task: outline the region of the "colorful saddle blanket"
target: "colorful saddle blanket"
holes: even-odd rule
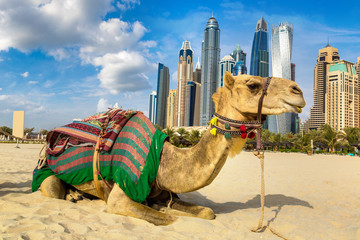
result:
[[[123,112],[119,111],[117,118],[109,125],[105,132],[105,137],[102,143],[102,150],[100,154],[100,173],[105,180],[116,182],[123,191],[133,200],[139,202],[143,202],[150,192],[150,183],[155,180],[158,169],[160,156],[164,141],[168,136],[155,128],[148,118],[139,112]],[[49,134],[47,139],[49,146],[47,150],[47,164],[43,167],[39,169],[35,168],[33,175],[32,191],[36,191],[40,186],[43,180],[52,175],[56,176],[65,182],[72,185],[78,185],[93,180],[93,175],[92,164],[94,151],[94,147],[91,143],[97,140],[97,129],[100,134],[99,120],[99,115],[85,119],[81,123],[75,122],[77,125],[70,124],[54,130]],[[90,146],[85,144],[90,142]],[[92,139],[92,135],[96,137]]]

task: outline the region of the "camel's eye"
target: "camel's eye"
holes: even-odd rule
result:
[[[258,84],[252,83],[250,84],[247,85],[247,86],[250,90],[254,90],[258,88]]]

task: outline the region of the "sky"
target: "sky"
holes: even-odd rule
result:
[[[221,58],[233,51],[238,43],[247,55],[247,67],[249,72],[250,66],[251,47],[257,22],[262,15],[268,24],[270,34],[272,25],[289,21],[294,27],[292,62],[296,64],[296,81],[303,90],[307,104],[300,116],[303,121],[309,117],[313,99],[314,68],[319,49],[323,48],[328,43],[339,50],[340,58],[354,63],[360,55],[360,27],[359,20],[360,5],[350,1],[285,1],[241,0],[237,1],[221,0],[193,1],[122,0],[0,0],[0,126],[12,126],[13,111],[25,110],[25,127],[34,127],[36,132],[42,129],[49,130],[69,123],[76,118],[84,118],[97,112],[103,111],[117,103],[123,108],[143,111],[147,116],[149,105],[149,94],[157,87],[157,68],[159,61],[170,68],[170,89],[176,89],[178,56],[183,41],[189,41],[194,52],[194,68],[201,53],[201,44],[206,23],[212,15],[219,22],[220,36]]]

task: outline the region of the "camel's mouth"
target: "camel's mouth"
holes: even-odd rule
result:
[[[292,112],[301,113],[302,111],[302,107],[297,105],[294,105],[287,103],[292,109],[290,109],[294,111]]]

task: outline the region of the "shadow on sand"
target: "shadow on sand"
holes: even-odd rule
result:
[[[192,196],[196,199],[197,197],[201,201],[201,205],[203,205],[212,208],[214,212],[219,214],[224,213],[229,213],[241,209],[260,208],[261,201],[260,194],[251,199],[246,202],[233,202],[217,203],[209,199],[205,196],[197,192],[191,192]],[[312,207],[309,202],[299,199],[293,197],[287,196],[280,194],[270,194],[265,196],[265,207],[269,208],[274,207],[278,207],[280,210],[284,206],[288,205],[289,206],[301,206],[310,208],[314,208]],[[200,202],[196,201],[198,205],[198,203]]]
[[[32,180],[27,180],[29,181],[17,183],[9,182],[5,182],[0,184],[0,197],[4,196],[11,193],[31,193],[31,188]],[[29,188],[24,190],[23,190],[19,188]]]

